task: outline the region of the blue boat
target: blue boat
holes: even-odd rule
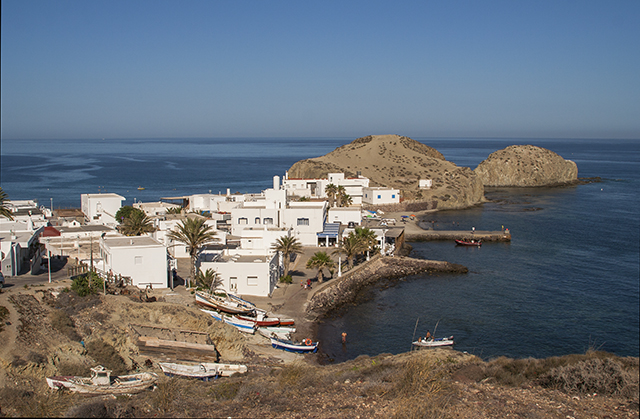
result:
[[[272,338],[270,338],[272,346],[277,349],[281,349],[286,351],[300,353],[313,353],[317,352],[319,342],[312,342],[311,339],[306,339],[302,342],[298,343],[283,339]]]
[[[230,325],[235,327],[242,332],[247,333],[254,334],[256,329],[256,324],[253,322],[247,321],[231,316],[217,312],[204,309],[200,310],[210,315],[215,319],[219,321],[222,321]]]

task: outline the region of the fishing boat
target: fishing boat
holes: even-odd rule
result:
[[[246,321],[252,322],[258,327],[263,327],[276,326],[280,325],[280,319],[277,317],[268,317],[265,313],[261,312],[257,312],[256,316],[240,315],[235,316],[239,319]]]
[[[111,377],[111,371],[99,365],[91,369],[92,374],[91,378],[74,376],[55,376],[46,378],[47,383],[51,389],[67,389],[74,392],[89,394],[130,394],[137,393],[152,387],[156,383],[158,378],[155,373],[147,372]]]
[[[256,326],[254,322],[248,321],[243,320],[236,317],[210,310],[204,309],[200,310],[210,315],[215,319],[226,323],[230,325],[235,327],[242,332],[251,334],[255,334]]]
[[[467,239],[455,239],[455,241],[457,245],[466,246],[481,246],[482,244],[481,240]]]
[[[247,301],[241,299],[228,293],[224,290],[219,289],[209,293],[201,291],[196,291],[195,294],[196,303],[200,305],[230,314],[254,315],[256,309],[255,305]]]
[[[259,327],[258,332],[262,335],[268,338],[277,337],[275,338],[286,340],[290,340],[290,335],[297,330],[293,327],[280,326],[278,327]]]
[[[140,186],[136,189],[140,190],[144,190],[147,188]]]
[[[164,374],[171,377],[175,375],[201,379],[205,381],[208,381],[213,378],[222,377],[228,377],[238,373],[244,373],[248,371],[247,366],[243,365],[230,364],[210,363],[189,364],[167,363],[158,363]]]
[[[454,340],[453,335],[449,337],[439,338],[433,338],[423,339],[421,338],[416,341],[412,342],[412,345],[419,347],[434,347],[451,346],[454,344]]]
[[[286,351],[300,353],[316,353],[318,346],[319,342],[312,342],[311,339],[306,339],[302,342],[294,342],[289,340],[279,339],[271,337],[270,339],[272,347],[277,349],[281,349]]]

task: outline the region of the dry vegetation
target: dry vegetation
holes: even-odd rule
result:
[[[477,418],[518,417],[535,418],[638,417],[638,358],[620,358],[604,352],[590,351],[585,354],[541,359],[511,359],[502,357],[486,362],[474,356],[447,349],[424,350],[395,355],[363,356],[341,364],[318,366],[313,356],[301,356],[299,360],[287,365],[254,357],[243,360],[250,368],[247,374],[206,382],[190,379],[161,377],[155,389],[132,396],[92,397],[48,389],[43,375],[88,375],[88,367],[100,363],[119,373],[141,369],[160,370],[152,363],[124,361],[122,340],[108,335],[97,335],[94,331],[112,328],[112,322],[122,323],[126,311],[131,318],[179,318],[194,321],[182,307],[165,303],[126,303],[122,300],[78,297],[70,293],[61,293],[58,298],[48,300],[49,305],[34,306],[33,299],[15,296],[16,310],[21,312],[20,342],[28,342],[9,364],[3,364],[5,378],[0,387],[0,416],[55,417],[250,417],[277,418]],[[208,322],[203,321],[197,325],[217,333]],[[93,331],[87,324],[100,321],[102,327]],[[114,300],[123,312],[115,312]],[[55,334],[65,342],[51,340]],[[85,348],[81,347],[78,339],[86,341]]]

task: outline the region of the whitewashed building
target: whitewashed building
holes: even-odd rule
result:
[[[363,203],[368,204],[376,205],[391,204],[400,203],[400,197],[399,190],[394,188],[372,187],[367,187],[363,189]]]
[[[297,196],[311,198],[319,198],[324,199],[328,198],[325,189],[328,184],[345,187],[345,192],[352,198],[352,204],[362,204],[363,188],[369,187],[369,179],[358,174],[358,176],[353,178],[347,178],[344,173],[329,173],[327,178],[321,179],[311,179],[289,178],[287,172],[283,181],[283,189],[285,189],[288,196]]]
[[[153,288],[168,288],[169,270],[166,247],[161,243],[149,236],[123,237],[106,237],[100,240],[100,256],[103,261],[102,269],[107,273],[131,277],[133,285],[144,288],[149,284]]]
[[[101,193],[97,194],[81,194],[81,209],[89,224],[102,224],[116,227],[117,223],[115,215],[122,205],[122,202],[126,199],[122,196],[114,193]]]
[[[221,280],[223,288],[235,294],[246,296],[258,296],[265,297],[270,295],[274,290],[280,275],[279,261],[277,254],[262,255],[241,255],[236,253],[222,252],[215,260],[208,262],[201,262],[200,267],[204,272],[208,269],[213,269],[218,273]]]

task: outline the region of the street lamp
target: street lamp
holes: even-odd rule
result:
[[[51,252],[49,247],[50,243],[50,238],[47,238],[46,241],[46,248],[48,252],[48,282],[50,283],[52,282],[51,275]]]

